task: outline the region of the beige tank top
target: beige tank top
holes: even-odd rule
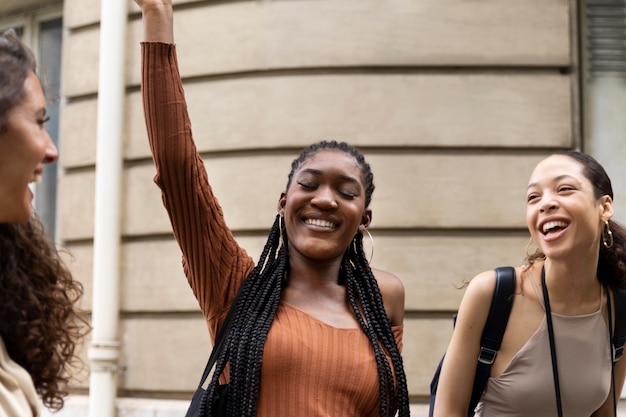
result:
[[[564,316],[552,313],[563,415],[569,417],[588,417],[603,404],[609,393],[611,382],[611,356],[608,329],[602,313],[603,301],[595,313],[578,316]],[[533,335],[513,358],[499,377],[489,378],[485,392],[476,409],[476,416],[485,417],[503,416],[536,417],[557,415],[556,402],[549,340],[545,316],[539,327]],[[543,299],[533,281],[539,300]]]
[[[38,416],[39,402],[37,394],[31,378],[27,371],[17,364],[9,357],[2,339],[0,337],[0,417],[25,417]]]

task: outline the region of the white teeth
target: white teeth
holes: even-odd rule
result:
[[[323,227],[331,228],[335,228],[336,226],[335,224],[329,221],[322,220],[316,219],[306,219],[305,222],[307,224]]]
[[[546,233],[551,229],[555,228],[556,227],[567,227],[568,224],[566,222],[560,221],[552,221],[545,223],[543,226],[543,232]]]
[[[41,179],[41,175],[39,174],[34,174],[32,178],[31,177],[31,182],[34,183],[40,183]]]

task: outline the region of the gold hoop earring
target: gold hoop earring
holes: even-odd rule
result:
[[[374,250],[374,241],[372,236],[368,229],[363,225],[359,225],[359,229],[362,234],[366,233],[369,238],[371,247],[370,250],[370,256],[368,260],[368,264],[371,264],[372,258],[373,260]]]
[[[279,242],[280,246],[286,247],[284,243],[283,234],[283,216],[279,215]]]
[[[610,230],[610,226],[608,221],[605,221],[605,226],[603,232],[603,244],[605,248],[609,249],[613,247],[614,241],[612,231]],[[608,237],[608,243],[607,240],[607,235]]]

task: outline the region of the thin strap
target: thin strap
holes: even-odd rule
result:
[[[612,399],[613,403],[614,416],[617,416],[617,405],[615,389],[615,363],[614,358],[613,337],[614,339],[613,332],[612,306],[611,299],[611,295],[609,291],[607,291],[607,308],[608,312],[609,334],[609,345],[611,361],[611,385],[613,393]]]
[[[549,297],[545,280],[545,269],[542,265],[541,279],[546,315],[547,323],[550,345],[552,364],[554,382],[557,406],[557,412],[559,417],[562,417],[562,407],[557,362],[556,351],[550,306]]]
[[[537,298],[538,302],[545,311],[545,302],[542,302],[541,299],[542,298],[540,295],[541,293],[539,289],[536,284],[530,268],[529,267],[528,272],[530,278],[529,280],[532,286]]]

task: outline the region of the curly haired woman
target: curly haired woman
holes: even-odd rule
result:
[[[45,128],[46,116],[46,100],[40,83],[35,73],[36,62],[32,53],[11,30],[0,35],[0,417],[26,417],[39,415],[40,396],[45,406],[54,410],[62,408],[70,375],[69,371],[76,360],[75,351],[77,341],[84,332],[84,322],[76,308],[76,303],[82,294],[82,287],[72,276],[60,258],[55,246],[45,234],[31,207],[33,196],[28,184],[38,181],[43,171],[43,164],[54,162],[58,157],[58,152]]]

